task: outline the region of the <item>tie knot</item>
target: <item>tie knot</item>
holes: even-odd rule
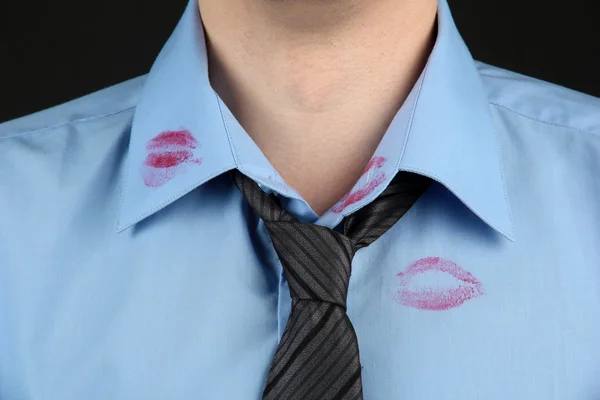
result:
[[[297,299],[323,301],[337,304],[345,309],[352,260],[356,249],[350,238],[331,229],[309,223],[299,221],[292,215],[280,206],[279,199],[273,194],[267,194],[252,180],[235,169],[232,174],[235,183],[254,211],[264,222],[286,274],[292,298]]]
[[[329,228],[299,221],[282,207],[274,194],[266,194],[255,182],[238,171],[233,169],[232,174],[234,181],[256,214],[263,220],[273,242],[274,247],[284,268],[289,283],[291,295],[295,299],[322,301],[338,304],[345,309],[352,260],[356,251],[371,244],[389,229],[404,215],[430,184],[431,180],[426,177],[410,173],[399,173],[388,187],[373,201],[344,220],[344,234]]]
[[[352,260],[355,253],[355,247],[349,238],[331,229],[316,225],[297,221],[280,221],[264,222],[286,274],[292,298],[297,299],[323,301],[337,304],[345,310]]]

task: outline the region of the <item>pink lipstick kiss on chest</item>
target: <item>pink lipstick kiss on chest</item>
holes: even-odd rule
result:
[[[439,311],[457,307],[468,301],[484,294],[483,285],[470,273],[451,261],[437,257],[427,257],[419,260],[408,266],[404,271],[397,274],[397,279],[398,288],[394,295],[397,301],[406,306],[424,310],[434,310]]]
[[[202,162],[202,158],[196,158],[194,154],[194,150],[199,147],[199,143],[188,130],[182,129],[177,131],[164,131],[147,142],[146,148],[147,155],[143,163],[142,170],[143,179],[146,186],[153,187],[158,187],[163,185],[174,177],[184,172],[186,165],[193,164],[200,165]]]

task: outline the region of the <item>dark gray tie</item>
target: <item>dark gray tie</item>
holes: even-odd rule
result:
[[[344,220],[343,234],[331,229],[299,221],[282,207],[274,194],[265,194],[253,180],[234,169],[231,176],[254,211],[264,222],[283,267],[289,286],[292,302],[291,312],[271,365],[263,395],[263,400],[363,400],[360,359],[356,333],[346,313],[346,303],[352,259],[357,250],[374,242],[403,216],[430,184],[431,179],[415,174],[400,172],[378,198]]]

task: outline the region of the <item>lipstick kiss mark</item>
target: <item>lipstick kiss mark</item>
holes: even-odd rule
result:
[[[451,261],[436,257],[428,257],[419,260],[408,266],[404,271],[397,274],[399,288],[395,294],[396,300],[403,305],[424,310],[445,310],[460,306],[466,301],[484,295],[483,285],[470,273]],[[440,280],[451,280],[449,285],[440,285]],[[433,285],[427,284],[428,279],[436,281]]]
[[[164,131],[147,142],[146,148],[148,152],[143,164],[142,174],[145,185],[151,187],[158,187],[163,185],[176,175],[185,172],[185,164],[202,164],[202,158],[195,158],[193,152],[199,145],[197,141],[189,131],[184,129],[176,131]]]
[[[370,160],[363,173],[361,179],[367,174],[367,178],[362,187],[346,195],[337,203],[332,207],[332,211],[338,214],[344,211],[344,209],[350,205],[360,201],[370,194],[372,192],[384,181],[386,176],[384,171],[379,171],[383,166],[387,160],[383,157],[377,156]]]

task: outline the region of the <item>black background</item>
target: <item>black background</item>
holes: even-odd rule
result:
[[[172,31],[185,7],[187,0],[142,1],[138,0],[48,0],[44,1],[0,0],[0,122],[53,106],[148,72],[155,58]],[[459,29],[476,59],[531,76],[549,81],[600,97],[600,30],[597,0],[448,0]]]

